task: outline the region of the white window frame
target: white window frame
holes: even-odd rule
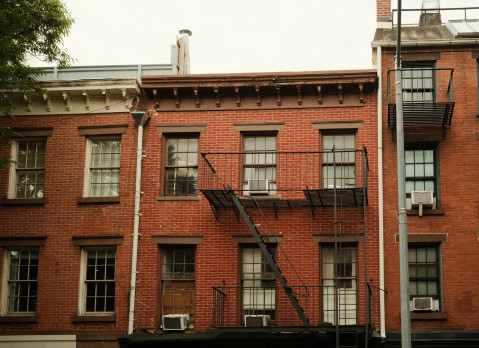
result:
[[[121,175],[121,136],[95,136],[91,137],[86,137],[86,152],[85,159],[84,180],[83,197],[120,197],[119,191],[117,196],[91,196],[91,171],[92,149],[92,145],[94,140],[120,140],[120,162],[118,168]]]
[[[88,251],[115,251],[115,278],[113,281],[115,285],[115,307],[116,309],[117,288],[116,284],[117,274],[117,251],[116,247],[112,246],[93,246],[91,247],[82,247],[81,252],[81,260],[80,277],[79,292],[78,311],[79,315],[96,316],[100,316],[111,315],[115,313],[115,308],[113,311],[95,312],[90,312],[86,311],[87,288],[86,275],[87,257]]]
[[[1,312],[1,316],[34,316],[36,313],[36,311],[10,312],[8,306],[9,290],[10,266],[11,259],[10,257],[11,253],[9,252],[14,251],[33,252],[35,251],[39,253],[39,249],[33,248],[4,248],[3,273],[2,285]],[[38,304],[38,272],[37,274],[37,306]]]
[[[9,179],[9,183],[7,197],[10,199],[28,199],[43,198],[41,197],[18,197],[16,193],[17,192],[16,188],[17,184],[17,166],[15,162],[10,167]],[[17,139],[13,139],[12,141],[11,154],[11,158],[13,162],[18,160],[19,147],[19,143],[22,141],[28,142],[33,141],[38,141],[42,140],[47,142],[47,137],[29,137],[27,138]],[[45,175],[45,164],[43,170]],[[46,157],[45,160],[46,163]]]

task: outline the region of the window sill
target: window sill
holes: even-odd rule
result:
[[[253,198],[258,201],[261,200],[281,200],[281,195],[246,195],[241,197],[240,196],[240,200],[249,200]]]
[[[97,322],[115,322],[117,321],[117,317],[114,313],[113,315],[82,315],[72,316],[72,323],[78,323]]]
[[[38,317],[35,315],[6,315],[0,317],[0,323],[38,323]]]
[[[41,197],[43,198],[15,198],[11,199],[7,198],[2,200],[2,202],[1,202],[3,206],[41,206],[45,205],[45,197]]]
[[[410,315],[410,319],[413,320],[447,320],[447,313],[443,312],[426,312],[422,313],[416,312],[411,312]]]
[[[200,196],[158,196],[156,199],[158,202],[163,201],[200,201]]]
[[[80,204],[99,204],[116,203],[120,203],[121,201],[119,196],[114,196],[116,197],[80,197],[77,199],[77,203]]]
[[[423,216],[432,215],[445,215],[445,213],[444,209],[423,209]],[[417,209],[409,209],[411,210],[407,210],[407,215],[410,216],[419,216],[419,210]]]

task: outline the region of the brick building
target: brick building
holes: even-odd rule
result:
[[[364,339],[365,329],[379,326],[377,183],[377,129],[376,72],[372,70],[355,71],[142,77],[142,87],[146,95],[140,108],[148,108],[151,117],[145,129],[141,212],[135,314],[135,331],[156,333],[135,334],[122,343],[132,346],[162,341],[204,339],[221,344],[235,344],[238,333],[243,340],[261,338],[280,342],[292,336],[280,333],[294,331],[296,340],[311,340],[311,344],[335,341],[336,323],[341,329],[341,344]],[[186,334],[172,335],[175,329],[186,329]],[[338,267],[335,273],[334,254],[336,246]],[[337,303],[334,288],[334,281],[338,282]],[[293,293],[290,299],[283,285]]]
[[[478,69],[479,47],[477,20],[479,13],[476,8],[456,10],[434,9],[406,12],[408,24],[413,20],[416,25],[402,28],[402,52],[405,141],[405,161],[409,255],[409,285],[413,342],[420,339],[430,340],[431,346],[448,345],[453,339],[455,346],[464,340],[470,345],[478,340],[479,317],[476,313],[478,286],[474,275],[479,266],[477,255],[479,246],[477,231],[479,199],[474,194],[479,188],[476,179],[469,174],[476,172],[479,152],[477,141],[478,91]],[[378,73],[381,84],[382,98],[378,103],[382,114],[383,173],[378,174],[384,178],[384,228],[386,309],[387,343],[399,345],[400,317],[398,224],[397,211],[397,172],[395,130],[396,121],[395,76],[396,33],[396,25],[391,23],[391,9],[384,6],[386,2],[378,1],[378,26],[373,43],[373,54],[377,59]],[[393,12],[393,22],[398,20]]]

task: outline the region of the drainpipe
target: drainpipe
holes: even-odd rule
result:
[[[142,152],[143,134],[143,126],[149,118],[148,114],[143,111],[141,112],[133,112],[131,113],[138,126],[137,162],[136,169],[135,199],[134,222],[133,242],[132,251],[132,263],[131,274],[130,293],[129,310],[128,333],[129,335],[133,334],[134,326],[135,299],[136,293],[137,258],[138,254],[139,226],[141,196],[142,192],[140,191],[141,187],[141,165],[144,157]]]
[[[385,293],[383,289],[385,289],[385,282],[384,278],[385,274],[384,269],[384,225],[383,214],[384,210],[383,203],[384,205],[383,194],[383,149],[382,126],[382,78],[382,51],[381,46],[377,46],[377,62],[378,84],[378,91],[377,106],[378,112],[377,126],[378,138],[378,203],[379,207],[378,209],[379,231],[379,280],[380,312],[380,332],[383,339],[386,337],[385,324]]]

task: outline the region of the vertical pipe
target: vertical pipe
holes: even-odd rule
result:
[[[403,105],[402,82],[401,53],[401,0],[398,0],[398,23],[396,53],[396,97],[397,157],[398,187],[398,207],[399,229],[400,265],[400,282],[401,304],[401,344],[402,348],[411,348],[410,318],[409,282],[408,259],[407,213],[406,210],[405,187],[404,133],[403,120]]]
[[[128,335],[133,334],[134,326],[135,299],[136,295],[136,286],[137,264],[139,229],[140,208],[141,182],[141,167],[143,156],[142,152],[143,132],[143,127],[142,122],[139,122],[138,127],[137,161],[136,170],[135,198],[134,219],[134,231],[133,235],[132,258],[131,278],[130,289],[129,314],[128,329]]]
[[[385,295],[383,290],[385,287],[384,275],[385,277],[384,264],[384,227],[383,186],[383,149],[382,126],[382,57],[382,50],[381,46],[377,46],[377,60],[378,82],[378,96],[377,100],[378,118],[377,126],[378,138],[378,212],[379,234],[379,280],[380,314],[380,331],[382,339],[386,337],[385,328]]]

